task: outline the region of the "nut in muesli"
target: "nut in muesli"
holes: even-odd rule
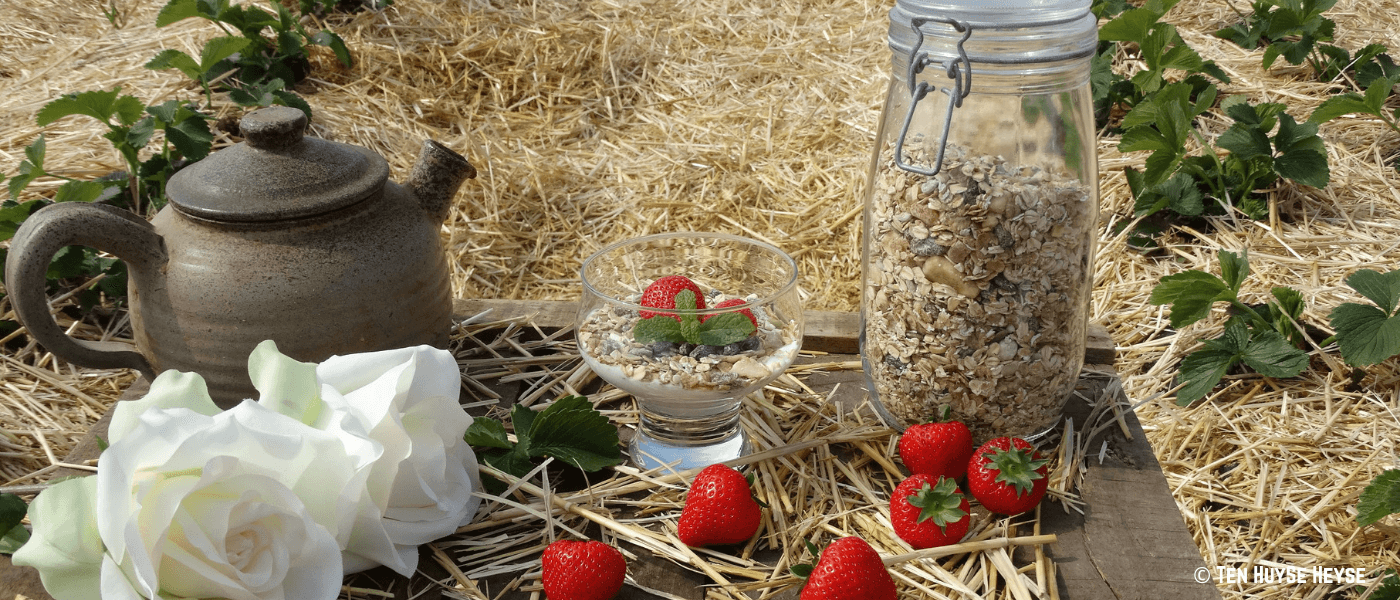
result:
[[[929,178],[897,168],[888,149],[883,155],[870,195],[862,351],[871,383],[881,405],[904,426],[926,421],[945,404],[982,440],[1002,435],[1030,436],[1054,426],[1078,376],[1084,350],[1096,205],[1094,188],[1072,177],[1033,166],[1016,166],[1000,156],[977,155],[949,143],[941,172]]]

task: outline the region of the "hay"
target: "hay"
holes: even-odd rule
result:
[[[582,258],[605,243],[640,234],[687,229],[718,230],[768,239],[798,257],[809,309],[856,310],[859,254],[859,205],[887,70],[885,2],[571,1],[553,3],[402,0],[386,11],[331,19],[359,61],[348,71],[318,51],[315,74],[299,89],[316,110],[316,134],[369,147],[389,157],[394,179],[402,180],[423,138],[435,138],[467,153],[482,174],[465,186],[443,235],[451,251],[455,294],[475,298],[568,299],[576,297],[576,269]],[[1100,142],[1102,224],[1093,311],[1120,347],[1117,369],[1209,566],[1400,566],[1396,521],[1357,529],[1353,509],[1362,485],[1395,465],[1400,372],[1395,360],[1371,368],[1354,392],[1334,355],[1295,381],[1237,377],[1206,400],[1184,410],[1166,400],[1179,359],[1222,325],[1218,317],[1177,332],[1146,298],[1159,277],[1186,269],[1214,270],[1217,249],[1249,249],[1253,273],[1245,285],[1246,298],[1263,298],[1273,284],[1295,287],[1308,301],[1307,322],[1326,327],[1326,315],[1341,302],[1359,300],[1341,281],[1357,269],[1400,265],[1400,177],[1384,164],[1400,149],[1400,137],[1373,119],[1352,116],[1323,124],[1334,183],[1323,190],[1281,184],[1270,221],[1214,218],[1210,233],[1179,232],[1164,239],[1165,253],[1147,256],[1131,251],[1112,228],[1130,213],[1131,202],[1121,171],[1146,157],[1118,155],[1112,138]],[[157,0],[123,2],[117,30],[99,12],[105,1],[14,0],[0,5],[0,171],[9,176],[40,128],[32,120],[37,108],[62,93],[120,86],[148,102],[201,95],[181,76],[140,67],[160,47],[194,51],[215,30],[194,21],[154,29]],[[0,380],[0,484],[40,482],[133,376],[70,367],[32,346],[5,353]],[[1233,76],[1224,92],[1286,103],[1300,120],[1342,84],[1313,82],[1303,68],[1259,69],[1259,56],[1208,34],[1237,20],[1247,3],[1230,0],[1183,0],[1168,16],[1191,46]],[[809,487],[783,497],[797,510],[767,531],[843,531],[879,520],[874,514],[849,512],[881,487]],[[50,171],[73,177],[95,177],[123,167],[92,121],[69,117],[47,128]],[[1353,50],[1373,41],[1400,50],[1400,16],[1386,3],[1343,0],[1328,14],[1338,22],[1338,44]],[[983,553],[931,578],[900,566],[906,586],[973,580],[1005,569],[1004,560]],[[1344,586],[1218,584],[1225,598],[1318,598]],[[765,493],[781,494],[784,474],[818,469],[833,481],[855,481],[833,463],[777,461],[763,472]],[[669,540],[647,538],[648,548],[682,565],[703,563]],[[93,339],[130,334],[63,316],[64,324]],[[856,477],[885,472],[874,456],[887,449],[870,440]],[[714,566],[725,580],[755,582],[753,564]],[[606,391],[594,397],[627,426],[624,396]],[[590,375],[579,369],[555,374],[567,386],[581,387]],[[60,182],[48,178],[32,185],[26,197],[50,193]],[[820,406],[771,390],[767,402]],[[534,537],[512,548],[523,553],[544,540],[534,516]],[[555,382],[533,387],[531,401],[547,402]],[[524,488],[522,506],[553,507]],[[519,555],[494,568],[532,569]],[[545,521],[575,527],[583,516]]]

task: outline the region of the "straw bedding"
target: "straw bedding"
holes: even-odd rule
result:
[[[857,310],[861,193],[887,77],[886,3],[857,0],[750,2],[724,0],[460,1],[401,0],[386,11],[332,16],[326,24],[344,36],[358,63],[345,70],[326,52],[315,53],[313,76],[298,89],[315,109],[315,135],[369,147],[389,158],[393,179],[403,179],[422,139],[435,138],[465,153],[482,173],[460,193],[443,235],[450,251],[455,294],[473,298],[573,299],[580,260],[608,242],[648,233],[693,229],[743,234],[771,241],[799,259],[809,309]],[[1270,221],[1216,218],[1209,232],[1177,231],[1152,256],[1133,252],[1112,229],[1132,208],[1121,168],[1141,165],[1144,155],[1118,155],[1114,138],[1100,141],[1102,223],[1093,310],[1119,346],[1117,371],[1162,464],[1178,504],[1208,566],[1380,567],[1400,566],[1400,529],[1393,520],[1358,529],[1354,507],[1362,486],[1395,463],[1400,372],[1395,359],[1373,367],[1356,387],[1334,353],[1295,381],[1231,375],[1222,390],[1186,409],[1165,400],[1180,358],[1221,326],[1219,317],[1177,332],[1146,298],[1159,277],[1186,269],[1216,270],[1216,251],[1249,249],[1252,270],[1244,295],[1261,300],[1275,284],[1295,287],[1309,303],[1304,319],[1323,328],[1333,306],[1358,299],[1341,281],[1358,268],[1393,269],[1400,263],[1400,176],[1386,164],[1400,151],[1400,137],[1375,120],[1352,116],[1324,124],[1333,181],[1325,190],[1281,184]],[[33,113],[61,93],[120,87],[148,103],[201,96],[183,76],[141,68],[162,47],[194,53],[217,30],[195,20],[155,29],[156,0],[117,3],[117,29],[100,12],[108,3],[11,0],[0,5],[0,171],[12,176],[27,143],[46,133],[49,171],[80,179],[122,168],[93,121],[70,117],[41,130]],[[888,429],[831,410],[803,391],[801,372],[751,407],[749,422],[774,449],[821,430],[858,458],[844,464],[822,459],[836,448],[805,448],[760,469],[760,491],[804,490],[781,497],[800,521],[770,523],[773,535],[878,531],[879,511],[853,507],[892,487]],[[20,346],[0,353],[0,486],[40,482],[133,379],[132,373],[73,368],[14,335]],[[658,556],[699,569],[712,581],[777,591],[782,568],[696,556],[674,541],[636,532],[641,523],[600,524],[619,506],[593,500],[628,501],[625,473],[569,504],[522,483],[525,517],[501,531],[532,534],[505,548],[467,533],[437,550],[456,557],[462,544],[486,544],[502,559],[489,568],[515,570],[521,590],[539,589],[524,556],[550,538],[587,521]],[[1233,76],[1224,91],[1287,104],[1300,121],[1336,87],[1283,64],[1262,72],[1258,56],[1208,34],[1235,21],[1245,2],[1184,0],[1168,16],[1189,44]],[[1336,44],[1353,49],[1375,41],[1400,50],[1400,15],[1381,2],[1343,0],[1327,15],[1338,22]],[[995,547],[925,575],[927,561],[907,561],[895,569],[907,590],[1019,567]],[[1219,583],[1225,598],[1321,598],[1344,586]],[[941,593],[1020,597],[1047,577],[1032,569],[974,589],[942,588]],[[126,337],[120,318],[64,322],[77,334],[93,339]],[[680,487],[650,482],[658,518],[673,514]],[[461,575],[450,594],[483,598],[464,575],[487,568],[452,558]],[[586,376],[569,366],[568,376],[538,389],[541,398]],[[603,407],[625,424],[627,402],[605,394]],[[60,181],[48,178],[31,185],[25,197],[51,193]],[[1010,534],[989,521],[976,530],[988,541]],[[468,348],[478,322],[459,331],[459,349]],[[217,101],[219,114],[236,114],[236,107]],[[1058,488],[1072,500],[1071,481]],[[801,558],[793,545],[783,560]]]

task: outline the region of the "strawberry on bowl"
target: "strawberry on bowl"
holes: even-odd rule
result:
[[[542,583],[548,600],[607,600],[616,596],[624,584],[626,569],[626,560],[616,548],[598,541],[557,540],[546,547],[542,557]]]
[[[970,504],[952,479],[916,473],[899,484],[891,497],[890,504],[891,521],[895,533],[915,549],[921,549],[945,546],[959,542],[967,533],[970,522]]]
[[[1010,516],[1023,513],[1035,508],[1046,493],[1048,466],[1048,460],[1041,457],[1031,444],[1018,437],[1000,437],[987,441],[975,451],[967,469],[968,490],[979,503],[991,512]]]
[[[907,428],[900,437],[897,446],[899,456],[911,473],[928,475],[935,481],[940,477],[958,480],[964,477],[974,449],[973,437],[968,427],[962,421],[948,420],[950,408],[945,405],[941,421],[916,424]]]
[[[694,281],[682,275],[668,275],[657,279],[647,286],[638,302],[643,307],[662,309],[677,309],[676,296],[683,291],[691,291],[694,305],[692,309],[705,309],[706,305],[704,293]],[[641,319],[649,319],[659,315],[670,317],[678,322],[682,321],[681,315],[671,312],[662,312],[643,310],[639,312]]]

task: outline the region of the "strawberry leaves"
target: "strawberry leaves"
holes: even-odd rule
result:
[[[1295,324],[1302,315],[1304,305],[1300,294],[1290,288],[1277,287],[1272,291],[1273,301],[1257,307],[1244,304],[1239,299],[1239,292],[1249,272],[1247,252],[1235,253],[1222,250],[1219,254],[1222,277],[1199,271],[1187,271],[1162,278],[1148,300],[1152,303],[1170,305],[1170,322],[1173,327],[1184,327],[1207,317],[1215,302],[1228,302],[1236,314],[1227,323],[1220,337],[1204,341],[1202,348],[1186,356],[1180,364],[1179,379],[1185,384],[1177,393],[1177,405],[1185,406],[1207,395],[1233,366],[1242,363],[1266,376],[1283,378],[1296,376],[1308,367],[1308,355],[1298,348],[1302,335]]]
[[[1358,367],[1376,364],[1400,353],[1400,311],[1396,308],[1400,300],[1400,269],[1386,273],[1369,270],[1360,270],[1348,277],[1345,283],[1374,304],[1344,303],[1334,309],[1329,318],[1336,335],[1342,357],[1347,364]]]
[[[478,454],[481,460],[492,467],[522,478],[535,468],[536,460],[547,456],[556,458],[585,471],[591,472],[622,463],[618,434],[615,427],[582,396],[565,396],[538,413],[528,407],[517,405],[513,407],[511,417],[517,441],[510,442],[503,422],[478,416],[464,434],[464,441],[483,450]]]
[[[632,331],[635,341],[646,344],[662,341],[703,345],[721,346],[741,341],[757,331],[752,321],[740,312],[720,313],[701,321],[696,313],[697,299],[691,290],[681,290],[675,297],[675,312],[659,312],[653,317],[640,320]]]

